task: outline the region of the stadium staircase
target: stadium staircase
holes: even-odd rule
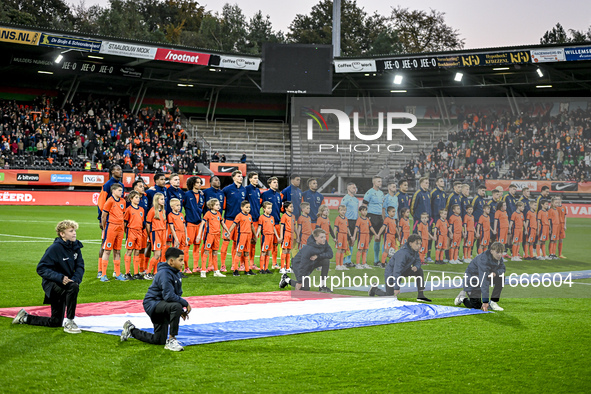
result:
[[[441,138],[446,142],[450,131],[455,130],[456,126],[441,127],[437,125],[417,126],[412,129],[413,134],[417,137],[418,141],[413,141],[404,136],[397,141],[387,141],[385,132],[381,138],[375,141],[368,141],[367,144],[383,144],[380,153],[369,154],[364,152],[350,152],[344,151],[338,152],[331,150],[318,154],[318,144],[333,144],[338,139],[336,131],[330,132],[314,133],[314,144],[309,144],[306,138],[307,128],[303,125],[292,125],[292,141],[293,165],[295,172],[309,176],[322,177],[326,176],[327,169],[331,170],[334,175],[350,178],[364,178],[379,174],[383,176],[391,175],[400,170],[411,160],[417,158],[421,150],[428,154]],[[384,147],[394,143],[403,145],[404,151],[396,153],[389,153]],[[375,127],[365,129],[360,126],[360,131],[365,134],[375,133]]]
[[[246,152],[249,169],[256,167],[256,169],[267,177],[274,175],[279,176],[286,176],[289,172],[290,150],[290,142],[288,126],[283,121],[254,120],[249,122],[244,119],[216,119],[212,121],[191,117],[182,121],[186,130],[190,130],[189,136],[199,142],[201,146],[208,150],[210,158],[213,152],[226,155],[226,162],[238,162],[244,152]]]

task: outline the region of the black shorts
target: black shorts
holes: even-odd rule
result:
[[[356,225],[356,219],[348,219],[348,228],[351,235],[351,237],[354,233]]]
[[[381,214],[377,215],[368,213],[367,217],[368,217],[373,228],[376,233],[380,230],[383,224],[383,219]]]

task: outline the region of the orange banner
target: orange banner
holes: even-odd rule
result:
[[[591,182],[554,181],[532,180],[486,180],[486,186],[489,191],[500,186],[502,187],[504,191],[508,191],[509,185],[514,184],[517,186],[518,190],[521,190],[527,186],[532,192],[540,192],[543,186],[548,186],[551,192],[564,193],[591,193]]]
[[[6,191],[0,193],[0,205],[22,205],[45,206],[62,206],[66,205],[79,206],[94,206],[98,203],[99,192],[84,192],[62,191]]]
[[[49,186],[72,186],[101,187],[109,178],[108,172],[74,171],[55,171],[33,170],[0,170],[0,184],[7,185]],[[127,172],[123,174],[122,181],[127,188],[130,188],[135,180],[135,174]],[[153,174],[139,174],[147,185],[154,186]],[[198,175],[203,180],[201,188],[208,188],[210,176]],[[182,188],[186,187],[186,181],[193,175],[180,175]]]

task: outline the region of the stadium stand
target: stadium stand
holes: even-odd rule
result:
[[[142,109],[137,116],[133,116],[126,108],[115,102],[106,100],[81,101],[65,109],[56,109],[51,98],[38,97],[29,105],[6,101],[1,102],[0,107],[2,141],[0,159],[1,168],[19,168],[65,170],[103,170],[115,163],[120,164],[123,169],[150,172],[160,170],[166,172],[193,173],[197,168],[196,164],[207,160],[207,155],[202,154],[199,143],[189,140],[181,125],[180,114],[149,108]]]
[[[211,122],[189,118],[187,127],[197,140],[204,140],[211,152],[218,152],[226,154],[228,162],[238,162],[243,154],[247,155],[249,165],[256,165],[262,173],[283,176],[289,174],[290,139],[289,130],[283,121],[261,120],[254,120],[249,122],[245,119],[229,119],[219,118]]]
[[[20,168],[66,170],[88,170],[87,159],[93,171],[117,162],[127,169],[149,172],[160,170],[167,172],[194,173],[197,163],[208,161],[207,151],[224,153],[228,162],[238,162],[245,153],[250,166],[256,166],[262,174],[284,175],[292,171],[323,178],[330,174],[354,178],[379,173],[399,179],[418,179],[422,176],[433,178],[442,175],[449,180],[459,179],[476,182],[488,179],[513,179],[581,181],[589,178],[591,147],[591,109],[556,112],[551,115],[552,105],[543,113],[534,105],[517,116],[505,111],[490,112],[485,110],[458,114],[457,124],[450,127],[430,126],[417,126],[412,131],[421,137],[418,142],[405,139],[403,152],[377,155],[373,158],[362,152],[332,151],[319,155],[303,142],[305,130],[303,125],[293,123],[291,133],[283,121],[274,121],[218,118],[212,121],[184,117],[178,110],[174,113],[144,107],[136,117],[119,104],[108,100],[81,101],[63,110],[55,109],[50,98],[39,97],[28,105],[4,100],[0,106],[2,141],[0,159],[0,168]],[[319,143],[334,141],[336,136],[328,132],[320,136]],[[374,143],[386,143],[385,136]],[[370,128],[362,129],[363,134],[371,132]]]

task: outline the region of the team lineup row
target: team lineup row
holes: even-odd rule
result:
[[[538,200],[530,201],[528,188],[523,189],[521,198],[516,196],[517,187],[512,184],[504,198],[500,190],[492,190],[492,201],[485,201],[486,187],[477,188],[477,195],[471,199],[469,186],[456,181],[453,193],[443,191],[444,179],[438,178],[434,189],[429,192],[429,178],[421,178],[419,191],[408,197],[408,181],[388,182],[387,193],[382,192],[382,178],[373,177],[373,187],[365,193],[361,203],[355,195],[357,190],[354,183],[350,183],[338,209],[339,213],[332,227],[328,216],[329,210],[314,178],[308,180],[308,191],[300,191],[300,176],[293,175],[287,188],[279,191],[277,177],[268,178],[268,190],[260,193],[258,173],[248,172],[248,186],[243,186],[243,175],[239,170],[232,173],[233,184],[221,189],[219,177],[211,177],[211,187],[201,191],[202,181],[198,176],[189,178],[186,191],[181,190],[179,175],[171,174],[167,188],[165,174],[154,174],[154,186],[146,190],[142,179],[138,177],[124,202],[120,166],[110,169],[111,177],[103,187],[99,199],[99,216],[103,235],[97,277],[108,282],[106,273],[110,251],[114,250],[115,277],[119,280],[151,278],[167,247],[174,246],[184,250],[185,273],[200,272],[204,278],[210,270],[216,276],[224,276],[227,251],[231,244],[232,275],[239,275],[239,270],[254,276],[254,270],[270,274],[269,265],[284,272],[290,270],[292,241],[299,248],[305,245],[314,228],[323,228],[334,240],[336,250],[336,270],[345,270],[350,267],[371,268],[366,261],[369,244],[374,241],[375,266],[385,266],[387,257],[405,243],[411,233],[410,215],[413,217],[412,232],[421,235],[422,244],[420,252],[423,263],[431,262],[432,244],[436,245],[435,262],[441,264],[448,261],[453,264],[461,263],[459,252],[463,248],[464,262],[469,262],[475,245],[480,253],[496,240],[512,248],[512,260],[519,261],[519,245],[523,243],[524,258],[554,258],[561,253],[566,227],[566,212],[559,197],[554,197],[549,210],[549,189],[544,187]],[[119,253],[126,234],[125,274],[121,274]],[[261,254],[258,268],[254,263],[255,245],[261,238]],[[193,244],[193,271],[189,269],[189,248]],[[356,265],[350,260],[354,245],[357,249]],[[546,257],[546,243],[550,241],[550,256]],[[280,265],[277,264],[277,254],[281,248]],[[132,259],[135,275],[130,274]],[[218,270],[218,250],[221,266]]]

